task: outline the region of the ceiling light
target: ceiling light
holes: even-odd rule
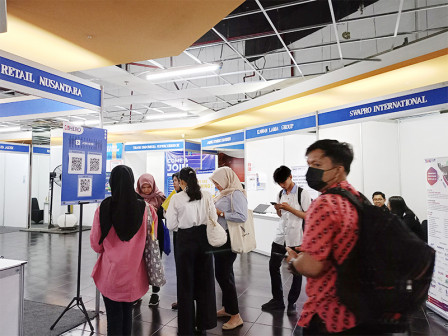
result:
[[[188,113],[165,113],[167,114],[156,115],[152,115],[146,116],[146,119],[149,120],[161,120],[170,119],[187,117],[188,115]]]
[[[21,130],[20,126],[16,126],[14,127],[10,127],[0,128],[0,132],[4,133],[9,132],[14,132],[19,131]]]
[[[87,120],[87,119],[82,117],[76,116],[70,116],[73,118],[81,120]]]
[[[217,71],[222,65],[216,63],[210,64],[206,64],[200,64],[191,66],[179,67],[172,68],[164,70],[156,70],[145,74],[147,80],[154,80],[170,78],[177,77],[182,77],[201,73]]]

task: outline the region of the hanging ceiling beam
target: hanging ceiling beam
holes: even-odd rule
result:
[[[275,26],[265,10],[264,9],[259,0],[255,0],[260,9],[269,23],[286,51],[289,57],[294,64],[297,70],[298,70],[302,77],[304,77],[304,75],[302,71],[298,65],[294,57],[291,52],[286,45],[284,41],[278,32]]]
[[[396,37],[398,32],[399,25],[402,11],[403,5],[404,0],[400,0],[398,15],[397,14],[397,19],[394,32],[394,37]]]
[[[338,31],[335,16],[332,3],[332,0],[328,0],[329,7],[332,19],[332,22],[335,36],[338,50],[340,59],[343,60],[343,58],[341,46],[338,34]]]

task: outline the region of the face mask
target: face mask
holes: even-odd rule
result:
[[[318,191],[322,190],[327,184],[327,182],[324,182],[322,179],[324,172],[327,171],[335,169],[336,167],[326,170],[319,169],[317,168],[309,167],[307,172],[306,175],[306,180],[310,188],[311,188]]]

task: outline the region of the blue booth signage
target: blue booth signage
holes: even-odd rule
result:
[[[29,146],[27,145],[16,144],[6,143],[0,143],[0,151],[17,152],[29,153]]]
[[[184,141],[173,141],[169,142],[151,143],[133,144],[125,145],[125,150],[126,152],[137,151],[141,151],[162,150],[173,150],[184,149]]]
[[[102,201],[105,197],[107,146],[107,130],[102,129],[77,126],[68,123],[64,123],[63,130],[63,150],[62,173],[62,183],[61,200],[63,204],[94,203]]]
[[[0,55],[0,80],[41,91],[61,97],[68,98],[97,107],[101,107],[101,90],[92,86],[86,85],[81,83],[35,67],[15,61]]]
[[[310,116],[302,118],[293,120],[291,120],[260,127],[249,129],[246,130],[246,139],[252,139],[267,136],[284,133],[315,127],[315,116]]]
[[[202,148],[213,147],[219,147],[239,142],[243,142],[245,138],[244,137],[244,133],[245,132],[241,131],[235,133],[227,134],[214,137],[201,140],[201,144]]]
[[[50,153],[50,148],[48,147],[43,147],[33,146],[33,154],[45,154],[49,155]]]
[[[324,125],[346,121],[398,112],[425,107],[438,105],[448,103],[448,87],[443,87],[410,94],[387,99],[365,104],[343,108],[319,114],[319,125]]]

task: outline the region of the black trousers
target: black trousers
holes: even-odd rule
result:
[[[281,275],[281,267],[286,251],[285,245],[281,245],[274,242],[273,241],[271,249],[271,254],[269,262],[269,269],[271,281],[271,288],[272,294],[274,299],[278,300],[283,301],[283,291]],[[288,296],[288,304],[294,304],[298,299],[301,293],[302,279],[302,275],[294,275],[291,287]]]
[[[131,335],[132,331],[132,316],[133,302],[119,302],[111,300],[103,295],[103,298],[105,305],[107,317],[107,335],[111,336],[114,335]]]
[[[215,277],[222,291],[222,305],[227,313],[234,315],[239,313],[237,294],[233,269],[233,264],[237,256],[237,254],[231,251],[231,247],[229,233],[227,230],[227,242],[221,247],[214,249],[215,269]]]
[[[197,330],[205,330],[214,328],[217,324],[215,287],[213,265],[212,251],[207,239],[205,224],[187,229],[179,229],[177,234],[176,245],[177,254],[175,259],[177,274],[178,319],[178,335],[193,335],[195,326]]]

